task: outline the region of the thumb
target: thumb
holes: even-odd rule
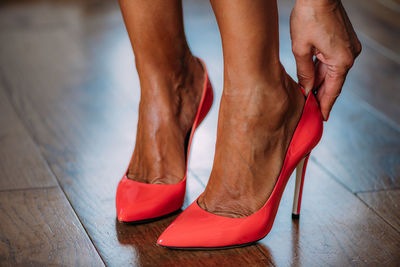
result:
[[[296,61],[297,73],[299,83],[305,90],[307,95],[314,87],[315,75],[315,65],[313,61],[313,55],[311,46],[305,45],[299,48],[293,49],[294,56]]]

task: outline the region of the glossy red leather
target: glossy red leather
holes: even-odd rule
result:
[[[180,209],[183,203],[186,189],[186,174],[180,182],[176,184],[151,184],[138,182],[127,178],[126,173],[120,181],[117,188],[116,199],[116,208],[118,220],[122,222],[136,222],[153,219],[169,214]],[[202,98],[191,131],[187,149],[186,173],[187,173],[189,153],[192,139],[195,131],[205,117],[212,106],[213,98],[213,92],[211,84],[209,80],[205,64],[201,60],[205,73],[205,80]]]
[[[252,243],[261,239],[267,235],[271,229],[276,215],[282,194],[290,176],[301,159],[308,155],[317,144],[322,136],[323,125],[322,116],[317,102],[314,95],[310,93],[307,98],[304,107],[303,112],[291,141],[289,145],[282,169],[274,189],[269,198],[262,208],[248,217],[236,218],[225,217],[213,214],[206,211],[199,207],[197,200],[190,205],[184,212],[179,215],[161,235],[156,243],[161,246],[173,248],[222,248],[238,246]]]

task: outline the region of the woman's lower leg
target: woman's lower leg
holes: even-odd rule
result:
[[[120,6],[135,55],[135,61],[140,81],[141,93],[135,150],[127,174],[128,178],[141,182],[152,183],[177,183],[185,176],[185,138],[193,122],[202,93],[204,71],[199,61],[192,55],[185,39],[182,14],[182,3],[178,0],[169,1],[159,0],[120,0]]]
[[[289,143],[301,114],[304,103],[304,97],[295,82],[286,73],[279,61],[278,19],[277,1],[256,0],[252,1],[234,0],[229,1],[211,0],[221,33],[224,59],[224,89],[220,108],[216,148],[213,168],[208,184],[204,193],[198,200],[199,205],[204,209],[215,214],[231,217],[243,217],[252,214],[263,206],[273,189],[277,178],[280,172]]]

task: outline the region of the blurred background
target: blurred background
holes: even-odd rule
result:
[[[291,219],[293,180],[286,189],[274,227],[268,236],[255,245],[244,248],[219,251],[173,251],[157,247],[154,242],[175,216],[146,225],[127,225],[116,222],[114,197],[117,184],[126,169],[134,147],[139,94],[139,83],[134,64],[134,57],[116,0],[88,0],[0,1],[0,266],[103,266],[175,266],[212,266],[216,265],[247,266],[335,266],[366,265],[395,266],[400,264],[400,0],[347,0],[343,3],[363,45],[363,51],[352,70],[328,122],[321,143],[312,155],[305,185],[301,219],[297,222]],[[215,102],[210,114],[196,133],[191,153],[186,208],[204,189],[212,166],[219,104],[223,83],[223,63],[220,35],[209,1],[204,0],[184,0],[185,28],[189,44],[194,53],[206,62],[215,91]],[[290,0],[279,0],[281,59],[288,73],[294,77],[296,73],[289,32],[289,15],[294,2]]]

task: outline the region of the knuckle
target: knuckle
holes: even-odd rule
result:
[[[348,58],[346,59],[342,62],[342,66],[347,70],[351,68],[353,66],[354,62],[354,58],[350,57],[352,58]]]
[[[297,57],[304,57],[308,55],[309,53],[305,45],[297,43],[293,43],[292,46],[292,51],[296,58]]]
[[[348,49],[345,49],[338,53],[337,60],[338,58],[338,66],[343,68],[347,70],[351,68],[354,63],[354,56],[352,52]]]
[[[357,40],[354,46],[354,52],[353,52],[355,57],[356,57],[361,53],[362,49],[362,45],[360,41],[358,40]]]

